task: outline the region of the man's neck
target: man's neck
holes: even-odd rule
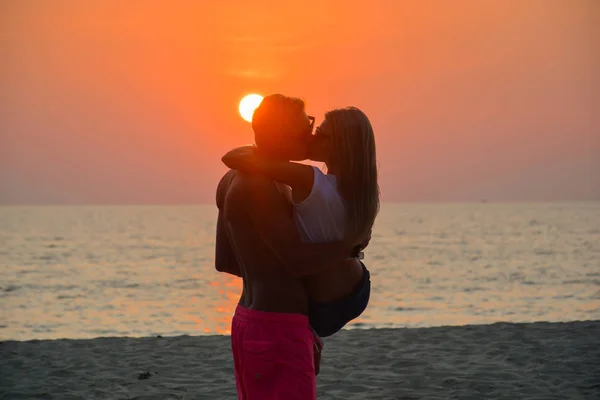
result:
[[[336,174],[336,172],[332,165],[326,162],[325,164],[327,169],[327,174],[334,175]]]
[[[257,147],[255,151],[255,154],[263,158],[268,159],[279,161],[290,161],[282,157],[277,155],[270,152],[266,152]]]

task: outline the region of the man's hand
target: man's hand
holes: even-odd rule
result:
[[[310,328],[313,334],[313,338],[314,340],[313,344],[314,356],[314,361],[315,375],[319,375],[320,369],[321,355],[324,344],[322,340],[315,331],[312,327]]]
[[[322,348],[319,348],[317,344],[315,342],[314,347],[314,361],[315,375],[318,376],[320,372],[320,368],[321,356]]]
[[[363,241],[359,244],[353,247],[352,253],[351,255],[352,257],[362,259],[364,255],[363,250],[369,245],[371,238],[372,232],[372,228],[368,233],[367,237],[363,239]]]
[[[369,245],[371,238],[372,234],[372,230],[373,229],[369,230],[367,237],[362,241],[360,245],[361,249],[362,250],[363,250]]]

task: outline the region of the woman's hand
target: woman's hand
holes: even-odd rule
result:
[[[363,259],[364,255],[364,254],[363,250],[369,245],[371,238],[372,232],[372,228],[368,233],[366,237],[362,240],[360,244],[354,246],[352,250],[351,256],[354,258]]]
[[[369,245],[371,238],[372,234],[372,230],[373,229],[369,230],[367,237],[364,239],[363,240],[360,245],[361,250],[364,250]]]
[[[239,170],[243,172],[252,172],[259,158],[260,157],[255,154],[256,146],[252,145],[246,145],[234,149],[225,154],[221,159],[224,164],[231,169]]]

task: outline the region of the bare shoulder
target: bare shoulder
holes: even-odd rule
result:
[[[237,172],[234,182],[232,182],[230,190],[233,193],[246,196],[254,194],[262,194],[266,190],[277,189],[276,183],[272,180],[259,174],[246,174],[241,172]]]
[[[216,194],[216,203],[218,208],[221,209],[225,202],[225,198],[228,192],[231,185],[232,181],[235,176],[236,172],[235,170],[230,170],[223,176],[218,184]]]
[[[266,205],[274,196],[281,197],[276,183],[269,178],[256,174],[246,174],[238,172],[230,186],[228,193],[228,201],[235,201],[243,204],[245,208]]]

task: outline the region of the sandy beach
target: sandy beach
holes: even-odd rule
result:
[[[599,399],[600,392],[600,320],[587,322],[479,325],[409,329],[376,329],[343,331],[326,341],[322,372],[318,378],[318,394],[321,399]],[[141,338],[102,338],[87,340],[0,341],[1,374],[0,383],[0,399],[235,399],[235,385],[228,336],[181,336]]]

